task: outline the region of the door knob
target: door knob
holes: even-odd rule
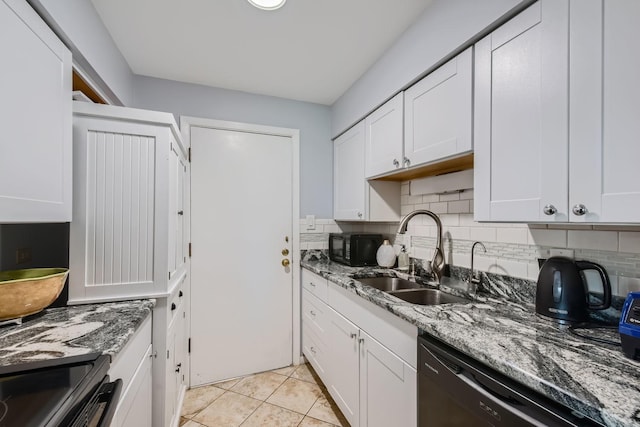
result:
[[[285,248],[286,249],[283,249],[281,253],[282,253],[283,256],[287,256],[289,254],[289,250]]]
[[[586,214],[587,213],[587,209],[585,205],[581,204],[576,204],[573,208],[572,210],[575,215],[578,216],[582,216]]]
[[[553,205],[549,204],[545,206],[544,205],[543,212],[546,215],[554,215],[557,211],[556,207]]]
[[[286,259],[283,259],[281,263],[283,265],[281,266],[288,267],[290,265],[290,261],[289,260],[285,258]]]

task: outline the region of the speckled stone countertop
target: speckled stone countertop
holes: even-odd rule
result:
[[[5,326],[0,327],[0,368],[32,362],[98,353],[114,356],[122,349],[133,334],[151,312],[155,304],[154,300],[129,301],[83,305],[47,309],[40,313],[25,319],[21,325]]]
[[[330,262],[323,253],[310,251],[303,256],[300,266],[318,274],[415,325],[425,332],[443,341],[513,379],[607,426],[640,426],[640,362],[626,358],[619,347],[597,343],[575,336],[552,321],[536,315],[530,288],[517,279],[512,283],[503,283],[483,274],[484,287],[491,288],[491,293],[479,293],[469,304],[448,304],[432,306],[421,306],[408,303],[358,282],[354,277],[371,277],[396,274],[391,270],[375,268],[353,268]],[[459,289],[449,289],[443,282],[442,291],[460,294]],[[617,339],[617,333],[612,332],[610,338]]]

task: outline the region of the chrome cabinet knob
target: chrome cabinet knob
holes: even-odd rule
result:
[[[587,213],[587,209],[585,205],[581,204],[576,204],[572,209],[573,213],[577,216],[582,216],[586,214]]]
[[[357,334],[355,333],[351,333],[350,336],[353,340],[354,339],[357,337]]]
[[[544,205],[543,212],[546,215],[553,215],[557,213],[557,210],[555,206],[550,204],[545,206]]]
[[[362,212],[358,212],[357,215],[359,218],[362,218],[363,215]]]
[[[396,168],[399,167],[400,164],[398,160],[394,158],[393,160],[393,164]]]
[[[408,157],[404,157],[403,161],[404,165],[408,167],[408,165],[409,167],[411,162],[410,159]]]

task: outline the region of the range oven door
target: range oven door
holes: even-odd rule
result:
[[[512,426],[582,426],[600,426],[596,422],[581,415],[494,371],[482,364],[433,338],[426,336],[418,338],[418,424],[422,427]]]
[[[122,385],[121,379],[110,383],[108,374],[110,356],[93,354],[73,357],[68,359],[39,361],[18,366],[18,371],[10,371],[11,367],[5,367],[0,377],[0,427],[19,426],[23,427],[40,426],[109,426],[117,405]]]

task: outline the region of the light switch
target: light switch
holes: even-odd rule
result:
[[[316,226],[315,215],[307,215],[306,218],[307,230],[315,230],[316,228]]]

